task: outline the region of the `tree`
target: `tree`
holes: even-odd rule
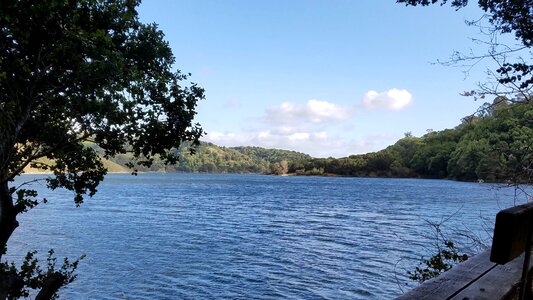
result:
[[[473,96],[483,99],[488,95],[496,97],[505,96],[509,101],[524,102],[530,102],[533,94],[533,68],[531,47],[533,47],[533,0],[478,0],[477,4],[485,13],[479,20],[467,22],[472,26],[478,26],[481,32],[485,33],[488,39],[480,42],[488,46],[487,52],[480,55],[466,55],[456,52],[448,63],[454,64],[467,62],[471,62],[470,66],[477,64],[481,59],[492,59],[497,65],[497,69],[487,71],[496,81],[480,83],[478,89],[465,92],[466,96]],[[438,3],[442,5],[450,2],[452,7],[459,9],[465,7],[473,1],[463,0],[397,0],[398,3],[414,6],[420,5],[425,6]],[[519,45],[513,45],[499,44],[497,36],[503,34],[513,34]],[[488,20],[488,25],[482,22]]]
[[[528,142],[523,143],[529,135],[530,123],[526,117],[521,123],[508,124],[494,121],[500,119],[505,119],[507,123],[515,118],[504,117],[512,111],[515,115],[519,111],[529,111],[533,98],[533,0],[478,0],[477,5],[486,13],[479,20],[467,22],[472,26],[477,26],[485,36],[484,40],[478,41],[487,46],[486,52],[479,55],[466,55],[456,52],[447,63],[473,66],[483,59],[490,59],[495,65],[494,69],[488,69],[487,74],[491,75],[493,79],[479,84],[477,89],[463,93],[467,96],[473,96],[477,99],[484,99],[488,96],[494,97],[494,101],[482,105],[477,113],[468,118],[468,122],[481,120],[481,123],[487,123],[482,117],[487,116],[495,116],[488,123],[493,123],[499,126],[510,126],[506,131],[514,132],[505,136],[491,137],[488,144],[484,146],[483,152],[493,152],[492,155],[480,158],[472,155],[473,145],[487,142],[469,140],[470,146],[466,147],[465,143],[460,144],[451,161],[457,165],[448,167],[455,170],[453,177],[464,176],[460,173],[470,172],[470,177],[475,176],[491,180],[501,180],[505,177],[516,188],[521,189],[518,185],[525,182],[531,183],[533,176],[533,150]],[[415,6],[420,5],[424,6],[439,3],[443,5],[449,2],[453,8],[459,9],[472,3],[474,1],[462,0],[397,0],[397,2]],[[456,167],[464,164],[468,157],[482,160],[474,170],[461,170]],[[499,36],[507,34],[514,35],[515,41],[519,44],[501,44]],[[524,107],[511,107],[509,103],[515,103]],[[489,130],[503,131],[498,128],[485,128]],[[498,143],[490,142],[497,139]],[[470,163],[470,168],[475,165]]]
[[[478,0],[477,4],[485,13],[479,20],[467,22],[470,26],[478,26],[481,32],[486,34],[486,39],[477,42],[488,46],[487,52],[480,55],[464,55],[456,51],[447,64],[463,64],[472,67],[484,59],[489,59],[496,63],[496,68],[487,70],[493,81],[479,83],[477,89],[462,93],[466,96],[473,96],[477,99],[484,99],[488,96],[495,98],[493,102],[482,106],[479,112],[467,118],[468,122],[475,121],[479,122],[471,132],[474,136],[465,135],[461,138],[450,158],[447,169],[451,177],[470,179],[478,178],[492,180],[498,180],[502,178],[510,178],[511,184],[519,189],[520,182],[531,183],[533,172],[533,150],[531,146],[531,127],[523,129],[522,124],[513,124],[513,128],[499,129],[499,135],[492,135],[486,124],[506,125],[498,121],[498,114],[511,112],[507,105],[509,101],[520,105],[512,109],[529,111],[533,97],[533,53],[531,49],[533,45],[533,0]],[[473,2],[468,0],[397,0],[398,3],[414,6],[425,6],[438,3],[442,5],[449,3],[456,9],[463,8]],[[512,33],[519,45],[500,44],[498,36]],[[411,278],[425,280],[445,269],[434,268],[439,271],[428,277]],[[489,120],[483,120],[483,114],[497,115]],[[511,117],[501,118],[510,121]],[[441,251],[435,256],[440,258]]]
[[[282,160],[282,161],[275,163],[271,164],[271,173],[275,175],[284,175],[288,173],[289,168],[288,161],[286,160]]]
[[[28,165],[54,173],[45,181],[50,189],[63,188],[74,191],[74,203],[79,206],[87,196],[93,196],[106,171],[95,150],[83,144],[88,142],[99,145],[105,158],[129,152],[137,165],[150,166],[155,157],[167,163],[175,163],[178,158],[170,149],[179,147],[182,141],[191,141],[194,146],[203,132],[199,124],[193,124],[197,101],[204,98],[203,89],[194,84],[182,85],[188,76],[172,69],[175,59],[162,33],[155,24],[144,24],[139,21],[136,9],[140,0],[3,0],[0,9],[0,247],[0,261],[12,232],[20,225],[16,217],[42,202],[34,190],[13,188],[12,182]],[[0,279],[0,298],[13,298],[26,295],[29,289],[40,290],[39,299],[54,298],[59,288],[74,279],[72,272],[77,264],[67,263],[68,272],[54,269],[55,259],[51,256],[46,272],[39,268],[31,251],[20,270],[5,262],[1,262]]]

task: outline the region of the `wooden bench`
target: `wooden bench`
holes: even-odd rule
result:
[[[425,282],[407,293],[397,298],[399,300],[414,299],[435,300],[452,299],[457,300],[506,299],[527,299],[526,296],[531,297],[530,280],[523,280],[530,272],[531,244],[533,220],[533,202],[503,210],[497,213],[492,247],[462,263],[437,277]]]

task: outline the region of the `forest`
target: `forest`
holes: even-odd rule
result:
[[[422,178],[451,179],[465,181],[508,182],[528,182],[531,175],[533,139],[533,104],[529,101],[509,101],[504,98],[496,98],[493,102],[484,104],[477,113],[463,118],[456,128],[439,131],[429,130],[424,136],[416,137],[409,132],[394,144],[380,151],[341,158],[314,158],[309,155],[292,151],[254,147],[220,147],[213,144],[204,142],[193,148],[193,154],[189,153],[190,145],[183,145],[178,152],[180,158],[178,164],[165,166],[162,162],[156,161],[150,168],[135,166],[139,171],[174,172],[241,173],[338,176],[373,177]],[[125,166],[129,159],[128,154],[122,154],[111,159],[115,163]]]

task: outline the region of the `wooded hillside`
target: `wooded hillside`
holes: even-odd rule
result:
[[[135,166],[140,172],[193,172],[216,173],[257,173],[264,174],[329,175],[367,177],[403,177],[426,178],[446,178],[467,181],[483,180],[489,182],[527,182],[531,174],[533,155],[533,106],[532,102],[514,103],[501,99],[496,99],[493,104],[486,104],[479,113],[464,118],[456,128],[430,132],[418,138],[408,133],[394,144],[380,151],[341,158],[313,158],[309,155],[293,151],[255,147],[223,147],[204,142],[194,148],[193,155],[189,150],[190,145],[186,144],[178,151],[180,159],[176,165],[166,165],[157,159],[151,167]],[[129,154],[120,154],[103,162],[114,167],[109,170],[115,172],[129,171],[126,164],[132,160]]]
[[[334,174],[350,176],[447,178],[468,181],[481,180],[491,182],[529,182],[532,174],[533,160],[533,106],[531,102],[512,103],[502,99],[496,99],[493,104],[487,105],[475,115],[465,117],[457,127],[441,131],[431,131],[421,137],[415,137],[408,133],[393,145],[377,152],[337,159],[330,158],[293,161],[289,166],[289,171],[298,174]]]

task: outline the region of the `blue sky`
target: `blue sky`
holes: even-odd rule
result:
[[[192,75],[189,79],[206,89],[206,99],[199,104],[197,119],[208,134],[202,139],[223,146],[256,146],[301,151],[317,157],[338,157],[380,150],[393,143],[409,131],[420,137],[427,129],[440,130],[458,125],[461,118],[474,112],[482,104],[458,94],[463,91],[473,89],[477,82],[484,79],[484,66],[477,66],[466,78],[461,67],[446,67],[433,62],[449,58],[453,51],[480,51],[470,39],[477,37],[476,29],[466,26],[464,21],[480,17],[481,11],[475,6],[457,11],[449,7],[406,7],[390,0],[158,0],[145,0],[138,10],[142,22],[157,23],[169,42],[177,59],[177,68]]]

